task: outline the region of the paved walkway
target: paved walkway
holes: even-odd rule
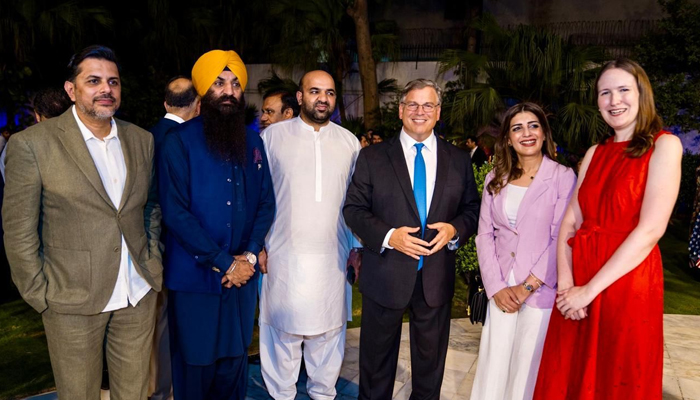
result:
[[[665,350],[664,357],[664,379],[663,384],[664,400],[700,400],[700,316],[664,315]],[[469,400],[472,385],[476,368],[481,325],[471,325],[467,318],[451,321],[451,332],[441,396],[441,400]],[[337,384],[338,400],[356,399],[358,394],[359,370],[358,362],[360,327],[347,331],[346,349],[345,358],[340,378]],[[411,390],[410,353],[408,343],[408,326],[404,325],[393,399],[408,400]],[[267,393],[257,365],[250,365],[249,384],[247,400],[269,400]],[[297,400],[309,400],[305,388],[306,375],[302,374],[298,387]],[[54,392],[40,396],[31,397],[32,400],[52,400],[57,398]],[[103,400],[109,400],[108,394],[103,395]]]

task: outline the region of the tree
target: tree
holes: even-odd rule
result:
[[[348,8],[348,14],[354,19],[357,44],[358,61],[360,76],[363,88],[364,122],[365,130],[378,126],[381,118],[379,107],[379,95],[377,85],[376,65],[373,56],[371,35],[370,34],[367,0],[355,0]]]
[[[686,131],[700,128],[700,6],[687,0],[660,0],[659,2],[668,15],[660,21],[656,30],[647,34],[635,50],[636,56],[648,74],[653,87],[657,109],[667,126],[677,126]]]
[[[530,101],[540,104],[554,117],[551,122],[556,139],[560,145],[564,145],[578,154],[605,134],[607,127],[596,108],[594,84],[599,65],[606,59],[604,51],[598,48],[573,46],[557,35],[536,27],[522,25],[512,30],[504,30],[498,26],[492,16],[486,15],[473,26],[482,33],[485,42],[486,54],[477,54],[460,49],[446,51],[440,59],[440,73],[455,70],[458,80],[447,84],[443,110],[444,118],[452,130],[452,136],[460,136],[469,133],[476,133],[493,122],[504,108],[515,103]]]
[[[337,93],[342,93],[343,78],[349,73],[352,59],[349,44],[354,36],[353,23],[342,4],[337,0],[309,0],[305,1],[287,0],[273,0],[269,5],[269,13],[273,22],[280,30],[279,42],[273,48],[273,61],[291,70],[294,66],[299,66],[306,70],[317,69],[320,65],[324,65],[335,80]],[[338,96],[337,105],[342,121],[346,121],[345,106],[342,96]]]

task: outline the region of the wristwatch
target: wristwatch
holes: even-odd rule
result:
[[[525,280],[522,284],[522,285],[528,292],[533,293],[535,290],[535,288],[530,284],[526,281]]]
[[[251,265],[255,265],[257,262],[257,256],[251,252],[247,251],[246,250],[243,254]]]

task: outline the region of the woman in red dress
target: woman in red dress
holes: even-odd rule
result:
[[[662,262],[657,243],[664,233],[677,197],[680,183],[682,146],[678,138],[661,130],[662,122],[656,113],[651,87],[647,75],[637,63],[623,58],[604,65],[596,83],[598,107],[603,118],[611,129],[608,137],[588,150],[581,166],[577,187],[563,219],[558,240],[558,288],[556,306],[559,311],[552,314],[543,352],[534,398],[541,400],[660,400],[662,396],[663,348],[663,277]]]

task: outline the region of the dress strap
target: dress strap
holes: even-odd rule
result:
[[[654,142],[657,142],[655,141],[659,139],[658,138],[665,134],[672,134],[668,131],[666,131],[662,130],[656,134],[654,138]]]

